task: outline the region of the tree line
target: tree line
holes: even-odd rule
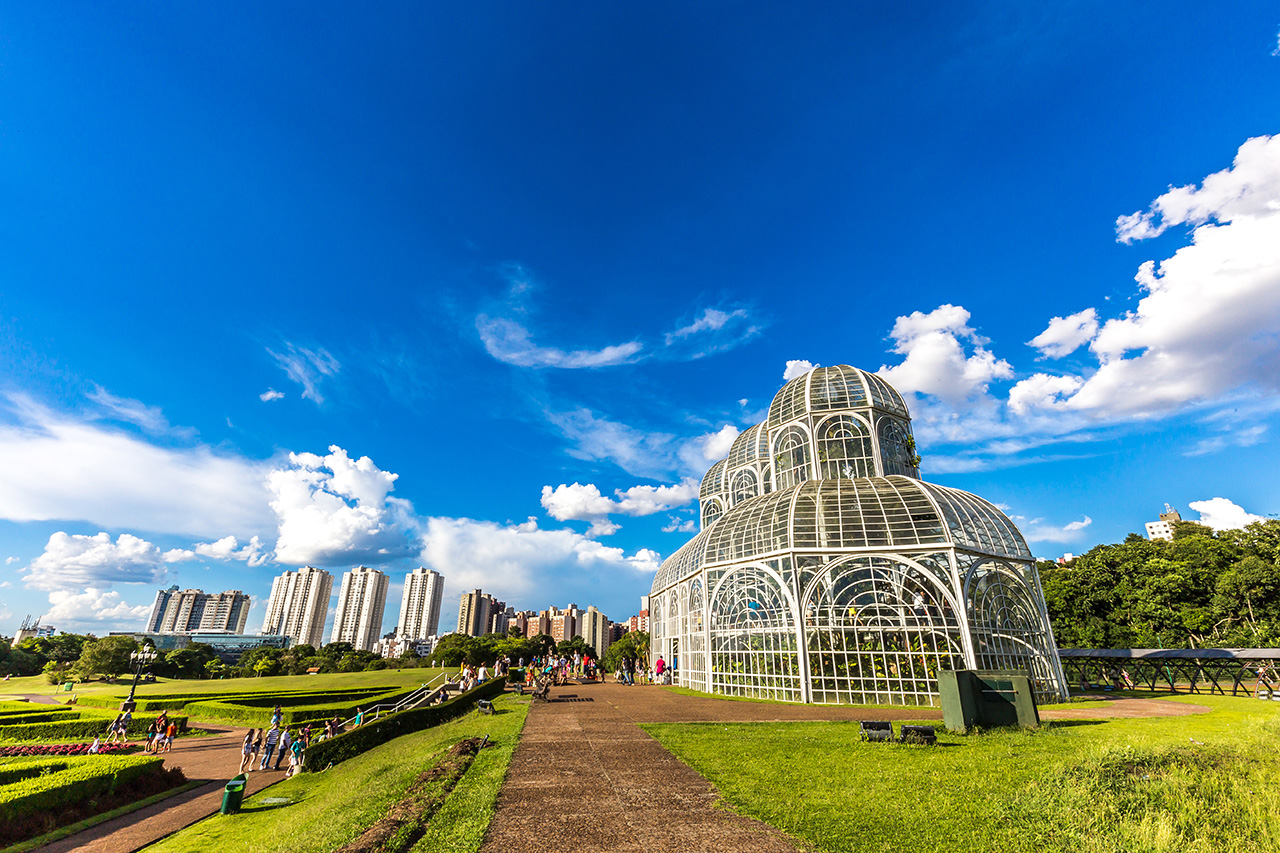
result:
[[[1143,648],[1280,647],[1280,520],[1263,520],[1239,530],[1216,531],[1196,522],[1176,522],[1172,540],[1150,540],[1132,533],[1122,543],[1098,546],[1062,566],[1045,560],[1037,564],[1057,645],[1063,648]]]

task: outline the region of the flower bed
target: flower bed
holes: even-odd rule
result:
[[[53,756],[72,756],[89,754],[90,743],[79,743],[77,744],[43,744],[0,746],[0,757]],[[118,752],[132,748],[136,748],[136,744],[114,742],[99,745],[99,754],[104,754]]]

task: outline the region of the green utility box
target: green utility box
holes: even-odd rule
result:
[[[945,726],[950,730],[962,733],[975,726],[985,728],[1012,726],[1034,728],[1040,725],[1038,712],[1029,674],[1024,672],[1006,671],[957,670],[939,672],[939,684]]]
[[[220,812],[224,815],[236,814],[240,811],[244,795],[244,791],[247,780],[246,775],[242,773],[235,777],[226,784]]]

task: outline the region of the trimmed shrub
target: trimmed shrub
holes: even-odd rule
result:
[[[16,713],[0,714],[0,726],[3,726],[52,721],[65,718],[73,718],[76,714],[69,717],[65,711],[61,712],[52,710],[20,714]]]
[[[306,751],[304,769],[314,771],[344,761],[401,736],[440,724],[472,710],[478,699],[492,699],[502,693],[505,687],[505,678],[497,678],[441,704],[407,710],[387,716],[329,739],[313,743]]]
[[[65,769],[68,765],[68,761],[64,758],[35,758],[27,761],[16,766],[0,765],[0,787],[18,782],[47,773],[52,773]]]
[[[399,690],[389,693],[340,697],[338,701],[321,702],[290,707],[281,705],[284,725],[298,725],[319,720],[327,720],[336,715],[345,718],[355,715],[357,708],[366,708],[374,704],[398,702],[420,688]],[[193,702],[186,706],[185,711],[189,716],[216,721],[253,725],[265,725],[269,720],[275,701],[267,700],[262,705],[249,705],[233,700]]]
[[[94,713],[76,714],[76,719],[66,719],[49,722],[13,725],[0,725],[0,740],[75,739],[105,735],[108,726],[116,716],[112,714]],[[159,714],[136,714],[130,724],[130,735],[137,737],[157,718]],[[187,731],[187,715],[170,715],[168,719],[176,725],[179,731]]]
[[[112,791],[118,786],[152,773],[163,773],[163,757],[93,756],[94,757],[74,761],[65,769],[45,775],[25,779],[19,784],[11,784],[0,788],[0,823],[16,820],[41,811],[55,811],[70,804],[93,798]]]

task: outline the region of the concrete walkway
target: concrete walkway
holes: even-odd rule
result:
[[[204,737],[176,739],[172,752],[163,754],[166,767],[180,767],[189,780],[209,780],[207,784],[106,822],[38,849],[45,853],[130,853],[214,813],[220,809],[225,783],[239,773],[242,742],[246,729],[195,723],[193,727],[215,733]],[[283,779],[287,762],[283,762],[279,771],[254,771],[248,774],[246,797]]]

